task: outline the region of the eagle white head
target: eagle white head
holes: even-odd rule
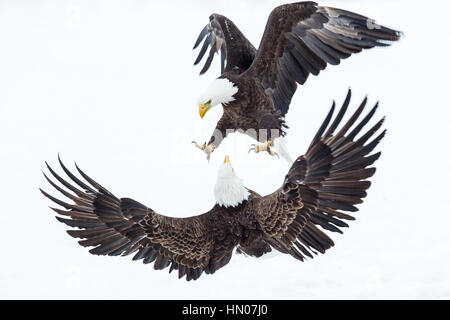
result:
[[[221,206],[226,207],[233,207],[237,206],[243,202],[243,201],[247,200],[250,194],[247,188],[244,187],[242,179],[237,177],[232,167],[228,156],[226,156],[223,164],[219,168],[216,184],[214,188],[214,192],[216,203]]]
[[[238,87],[234,83],[229,80],[225,78],[220,78],[215,80],[211,84],[199,98],[198,101],[200,118],[201,116],[202,120],[205,115],[211,108],[220,104],[225,105],[235,100],[234,96],[238,91]]]

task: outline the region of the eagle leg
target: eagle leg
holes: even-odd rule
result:
[[[207,156],[207,160],[209,161],[211,157],[211,154],[214,150],[215,149],[213,145],[208,145],[205,143],[202,145],[200,145],[194,141],[192,142],[195,146],[195,147],[203,151],[204,151]]]
[[[273,144],[269,139],[268,141],[261,145],[258,145],[252,144],[250,150],[249,148],[249,153],[253,151],[256,153],[260,153],[261,152],[266,151],[272,156],[276,156],[279,158],[281,157],[274,151],[269,147]]]

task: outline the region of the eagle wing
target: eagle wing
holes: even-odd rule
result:
[[[388,46],[390,41],[395,41],[399,39],[401,34],[397,31],[375,24],[374,20],[355,13],[339,9],[318,6],[313,2],[301,2],[279,6],[274,9],[270,15],[257,55],[252,65],[247,71],[260,80],[264,89],[273,96],[275,106],[284,116],[288,111],[291,100],[297,88],[297,83],[304,84],[310,74],[317,75],[326,68],[328,63],[334,65],[339,64],[341,60],[349,57],[354,53],[377,46]]]
[[[305,255],[312,258],[311,252],[317,251],[323,253],[335,244],[322,229],[342,233],[340,228],[349,226],[342,220],[355,220],[347,212],[355,212],[359,209],[354,205],[362,203],[371,184],[367,179],[374,175],[376,168],[370,167],[380,156],[381,152],[370,154],[386,134],[385,130],[369,142],[367,141],[379,131],[384,121],[384,117],[358,138],[355,138],[365,127],[376,111],[378,104],[361,120],[359,118],[367,103],[367,97],[341,129],[337,130],[348,107],[351,96],[350,90],[345,101],[334,120],[330,125],[336,104],[334,104],[311,144],[306,154],[297,158],[287,175],[283,186],[273,194],[256,200],[257,219],[270,244],[281,252],[288,253],[298,259],[303,260]],[[350,132],[350,128],[358,121],[359,122]]]
[[[214,14],[210,16],[210,22],[201,32],[194,46],[194,50],[204,41],[194,65],[199,64],[210,47],[209,54],[204,66],[200,73],[203,74],[207,72],[214,58],[214,55],[220,51],[221,55],[221,73],[232,71],[240,73],[248,69],[252,63],[257,51],[247,38],[242,33],[230,19],[218,14]]]
[[[225,241],[221,242],[214,241],[216,230],[221,230],[223,239],[227,237],[226,229],[221,228],[214,224],[211,211],[199,216],[188,218],[171,218],[158,214],[151,209],[131,199],[125,198],[120,199],[93,180],[77,167],[78,171],[87,183],[80,180],[67,169],[59,159],[61,167],[73,182],[72,184],[63,179],[47,164],[48,170],[55,179],[61,183],[63,188],[46,176],[51,185],[67,198],[73,201],[73,205],[62,201],[41,190],[45,196],[66,210],[51,208],[60,215],[56,217],[59,221],[78,230],[69,230],[68,234],[75,238],[80,238],[79,244],[84,247],[95,247],[89,251],[93,255],[125,256],[135,253],[133,260],[142,260],[146,264],[154,262],[154,270],[160,270],[170,267],[169,273],[177,269],[179,278],[186,276],[187,281],[198,279],[203,272],[211,274],[229,262],[234,247]]]

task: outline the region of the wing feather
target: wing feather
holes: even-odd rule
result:
[[[284,115],[288,112],[289,107],[294,91],[285,89],[287,83],[291,88],[295,83],[304,84],[310,74],[317,75],[329,65],[337,65],[344,59],[363,50],[379,46],[388,46],[390,42],[399,40],[401,33],[397,31],[375,24],[373,20],[358,14],[339,9],[319,6],[314,2],[299,2],[280,6],[274,9],[269,17],[261,43],[256,56],[251,66],[247,72],[261,81],[262,86],[272,92],[276,108]],[[283,73],[279,71],[286,68]]]
[[[87,181],[84,182],[71,173],[59,158],[60,166],[72,182],[69,182],[61,177],[47,164],[50,174],[63,186],[60,186],[46,175],[44,175],[50,184],[65,197],[74,202],[74,205],[61,200],[41,190],[43,195],[64,209],[51,208],[58,214],[57,220],[77,230],[68,230],[68,235],[79,239],[79,244],[84,247],[93,247],[89,252],[94,255],[125,256],[134,253],[133,260],[142,260],[146,264],[154,262],[154,270],[164,269],[170,266],[170,271],[177,270],[180,278],[186,276],[187,281],[198,279],[202,273],[213,273],[230,261],[233,246],[225,246],[215,241],[214,231],[219,229],[223,231],[218,224],[218,219],[212,219],[212,211],[199,216],[188,218],[172,218],[157,214],[151,209],[129,198],[118,198],[87,175],[77,166],[78,173]]]
[[[197,58],[194,63],[195,66],[200,63],[205,55],[206,51],[210,49],[208,57],[205,64],[200,73],[203,74],[207,72],[210,67],[215,55],[220,53],[221,57],[221,73],[233,71],[234,72],[240,73],[248,69],[252,63],[257,51],[255,48],[230,19],[218,14],[211,14],[209,23],[201,32],[194,45],[194,49],[198,48],[203,39],[205,40]]]
[[[334,103],[314,138],[305,155],[298,158],[292,166],[282,187],[271,195],[254,200],[257,208],[257,219],[270,244],[276,249],[303,261],[305,257],[313,257],[312,253],[324,253],[334,245],[333,241],[323,230],[342,233],[341,228],[348,227],[347,221],[356,219],[347,212],[358,212],[357,205],[362,203],[372,183],[366,179],[373,176],[376,169],[370,166],[379,158],[381,153],[370,154],[385,135],[384,131],[368,142],[380,129],[385,119],[379,121],[358,138],[374,115],[378,104],[372,109],[357,123],[362,114],[367,103],[367,97],[363,102],[343,125],[338,129],[350,103],[351,91],[349,90],[346,98],[333,121],[333,115],[336,107]],[[356,126],[347,134],[354,124]]]

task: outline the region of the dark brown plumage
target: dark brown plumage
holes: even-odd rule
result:
[[[313,254],[323,253],[335,244],[323,230],[342,232],[340,228],[349,226],[343,220],[354,220],[347,212],[357,212],[355,205],[362,203],[370,184],[368,180],[376,171],[371,165],[379,158],[380,153],[371,154],[373,150],[385,135],[385,131],[368,142],[380,129],[383,119],[357,137],[375,113],[377,105],[360,120],[362,112],[367,103],[366,99],[343,126],[338,129],[350,102],[350,93],[333,121],[334,105],[313,140],[306,154],[295,161],[285,178],[283,185],[273,193],[263,197],[251,190],[248,199],[233,207],[224,207],[217,204],[206,214],[188,218],[173,218],[161,215],[149,208],[131,199],[117,197],[76,167],[84,182],[69,171],[60,160],[60,165],[70,180],[65,180],[47,165],[49,172],[59,184],[46,176],[49,183],[72,203],[60,200],[41,190],[44,195],[64,209],[55,209],[59,221],[78,230],[68,230],[70,236],[80,239],[79,244],[85,247],[95,247],[89,252],[96,255],[123,256],[134,254],[133,260],[141,260],[145,263],[153,262],[156,270],[168,268],[170,272],[176,269],[180,278],[186,276],[187,281],[198,279],[202,273],[212,274],[230,262],[234,248],[240,253],[258,257],[274,249],[290,255],[302,261]]]
[[[251,135],[259,141],[271,140],[271,132],[278,132],[279,137],[285,135],[284,117],[288,112],[289,106],[298,84],[304,85],[310,74],[317,75],[330,64],[336,65],[353,54],[378,46],[388,46],[389,42],[400,40],[400,32],[375,24],[374,20],[355,13],[339,9],[318,6],[315,2],[308,1],[282,5],[274,9],[270,15],[258,50],[250,43],[230,19],[215,13],[210,18],[210,22],[202,31],[194,47],[198,47],[203,39],[206,38],[195,64],[199,64],[209,47],[211,47],[207,61],[201,72],[204,73],[209,69],[215,53],[221,52],[222,62],[222,74],[219,78],[226,78],[238,87],[239,91],[235,96],[235,101],[224,105],[224,115],[216,126],[222,138],[226,137],[227,129],[241,129],[245,131],[253,128],[258,135],[260,129],[266,130],[268,137],[260,137],[249,130]],[[213,136],[209,142],[214,148],[218,147],[221,140]]]

